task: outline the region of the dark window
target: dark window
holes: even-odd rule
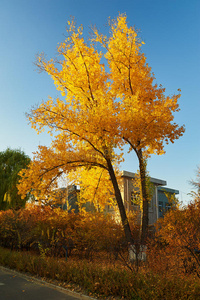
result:
[[[165,206],[165,211],[167,211],[171,209],[171,205],[168,203],[166,203]]]
[[[159,201],[159,212],[161,212],[162,214],[163,210],[163,202],[161,201]]]

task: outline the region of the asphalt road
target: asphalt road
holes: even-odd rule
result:
[[[25,276],[17,272],[3,268],[0,267],[0,300],[68,300],[85,299],[89,299],[89,297],[81,295],[76,295],[74,296],[68,294],[71,293],[63,290],[65,289],[60,289],[42,281],[36,280],[31,277]]]

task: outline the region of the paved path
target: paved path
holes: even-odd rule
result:
[[[20,274],[20,273],[0,267],[0,300],[63,300],[90,299],[89,297],[70,292],[68,292],[65,290],[49,284],[42,281],[36,280],[34,278]]]

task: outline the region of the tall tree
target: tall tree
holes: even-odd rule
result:
[[[38,108],[32,110],[29,120],[34,128],[40,131],[44,126],[48,126],[50,133],[54,134],[54,139],[51,148],[44,147],[40,147],[24,177],[19,188],[21,192],[29,190],[38,198],[44,198],[47,192],[56,187],[58,177],[64,173],[68,173],[82,167],[88,168],[99,167],[106,170],[110,176],[119,210],[126,237],[128,243],[132,243],[131,233],[116,176],[114,169],[114,164],[120,162],[120,156],[114,153],[113,148],[120,143],[118,137],[110,133],[113,126],[117,126],[115,115],[115,110],[118,104],[115,100],[115,96],[111,94],[109,79],[109,74],[105,71],[105,67],[101,62],[102,55],[95,50],[92,43],[87,45],[82,36],[82,28],[76,29],[73,20],[69,25],[68,31],[68,36],[64,43],[61,43],[58,49],[59,54],[63,55],[63,60],[57,63],[51,59],[48,63],[40,56],[38,59],[38,66],[52,76],[57,88],[65,98],[65,102],[59,99],[54,100],[50,98],[46,103],[42,103]],[[108,111],[113,112],[108,115]]]
[[[111,180],[128,243],[132,243],[131,233],[116,176],[115,167],[123,158],[123,150],[120,156],[115,151],[116,146],[122,150],[127,142],[130,146],[130,150],[134,149],[139,160],[143,195],[143,231],[142,240],[145,240],[148,222],[148,198],[146,194],[145,181],[146,170],[144,162],[146,157],[151,153],[163,153],[163,142],[173,141],[183,134],[184,129],[173,122],[173,112],[178,110],[177,101],[180,95],[165,97],[163,88],[153,84],[154,78],[143,54],[140,50],[142,44],[134,28],[128,28],[125,15],[120,15],[114,23],[110,23],[111,29],[109,37],[101,36],[95,28],[94,35],[85,43],[82,26],[76,29],[74,21],[68,22],[67,37],[65,41],[59,45],[58,52],[62,59],[58,59],[46,61],[43,55],[38,56],[37,66],[49,74],[64,99],[50,99],[31,111],[29,118],[32,127],[39,132],[47,126],[50,134],[54,135],[54,140],[50,148],[40,147],[27,171],[21,181],[19,189],[22,194],[32,189],[32,193],[39,197],[44,197],[47,192],[56,186],[56,180],[64,173],[75,172],[79,167],[89,168],[100,168],[107,171]],[[105,49],[105,53],[100,52],[96,41]],[[107,60],[107,69],[104,64]]]
[[[184,133],[184,126],[179,126],[173,122],[174,118],[174,113],[179,111],[178,99],[180,98],[180,94],[169,96],[165,96],[165,89],[160,85],[159,87],[155,82],[155,77],[146,61],[146,57],[141,51],[141,47],[144,43],[138,37],[137,31],[132,27],[127,27],[126,15],[121,15],[115,20],[110,22],[111,32],[109,37],[99,34],[97,30],[94,30],[94,40],[100,43],[106,50],[105,56],[107,60],[110,72],[109,76],[111,93],[117,97],[119,106],[117,117],[118,117],[118,127],[114,128],[116,135],[122,138],[130,147],[130,151],[134,150],[138,158],[142,190],[143,206],[142,235],[141,237],[142,243],[145,243],[148,225],[148,208],[149,196],[147,191],[146,172],[146,162],[148,157],[152,154],[164,154],[164,145],[177,139]]]
[[[8,149],[0,153],[0,209],[4,210],[9,208],[18,209],[24,206],[27,199],[26,196],[23,200],[18,193],[17,185],[19,178],[20,178],[18,174],[20,170],[26,168],[31,160],[23,151],[17,150]]]

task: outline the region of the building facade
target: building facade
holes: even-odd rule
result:
[[[152,188],[152,198],[149,204],[149,225],[153,225],[159,218],[163,216],[166,211],[170,209],[171,205],[169,202],[168,196],[175,195],[179,194],[179,191],[174,189],[166,188],[167,182],[164,180],[154,178],[150,177],[150,181]],[[134,181],[136,178],[136,174],[131,172],[122,171],[122,177],[121,192],[126,211],[138,211],[138,213],[141,213],[140,208],[135,198],[137,195],[137,191],[135,190]]]
[[[179,194],[179,190],[171,189],[166,187],[167,183],[165,180],[150,177],[151,191],[152,196],[151,200],[149,204],[149,225],[153,225],[159,218],[164,216],[164,213],[170,209],[171,205],[169,198],[173,195]],[[125,208],[127,212],[133,211],[134,212],[138,212],[138,220],[142,219],[141,218],[141,213],[140,206],[136,200],[137,196],[139,192],[135,186],[134,182],[136,179],[136,174],[131,172],[126,171],[122,171],[120,187],[121,193]],[[62,198],[60,194],[60,199],[62,199],[62,204],[60,205],[62,209],[67,210],[70,212],[73,210],[76,214],[79,210],[77,203],[79,195],[79,190],[76,185],[72,185],[65,188],[58,190],[62,191]],[[106,206],[105,212],[115,215],[115,218],[119,218],[119,217],[114,208],[110,206]],[[88,202],[84,206],[87,211],[95,211],[94,205]]]

